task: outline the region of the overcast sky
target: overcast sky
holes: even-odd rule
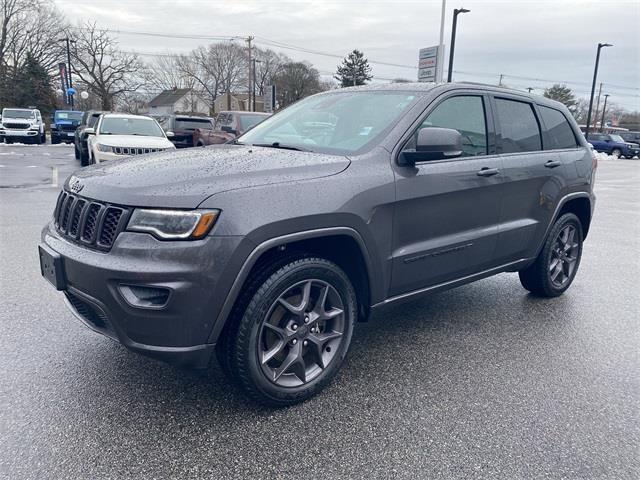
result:
[[[94,21],[101,27],[126,31],[215,36],[256,36],[255,44],[285,53],[293,59],[310,61],[324,76],[334,72],[339,58],[269,45],[272,41],[341,57],[354,48],[361,49],[372,62],[373,72],[378,81],[399,77],[416,79],[417,69],[377,64],[375,61],[414,67],[417,63],[418,49],[438,44],[442,0],[396,1],[362,0],[326,0],[320,1],[248,0],[103,0],[91,4],[74,0],[56,0],[57,5],[73,23],[87,20]],[[447,0],[445,43],[449,43],[453,8],[464,7],[472,11],[458,17],[458,33],[456,42],[455,79],[498,84],[499,74],[505,74],[503,83],[518,88],[535,87],[537,92],[556,81],[564,82],[580,96],[588,96],[592,78],[597,42],[615,44],[602,52],[598,82],[604,82],[603,92],[611,95],[610,100],[629,109],[640,110],[640,0],[556,1],[509,0]],[[118,33],[114,33],[124,50],[146,53],[161,52],[185,53],[210,41],[201,39],[175,39]]]

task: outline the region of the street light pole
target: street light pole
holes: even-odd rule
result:
[[[600,56],[600,50],[605,47],[613,46],[612,44],[604,43],[598,43],[597,52],[594,70],[589,106],[585,131],[585,137],[588,138],[589,131],[593,105],[597,76],[598,69]]]
[[[435,79],[436,83],[442,82],[443,72],[444,50],[444,31],[446,8],[446,0],[442,0],[441,18],[440,29],[439,42],[439,46],[437,55],[436,74]]]
[[[460,9],[454,9],[453,14],[453,22],[451,35],[450,52],[449,58],[448,73],[447,81],[449,84],[452,80],[453,64],[455,44],[457,25],[457,19],[458,15],[462,13],[467,13],[471,11],[460,7]]]
[[[607,104],[607,100],[610,95],[609,94],[605,94],[604,97],[604,103],[602,113],[601,121],[600,132],[603,132],[605,116],[605,113]]]

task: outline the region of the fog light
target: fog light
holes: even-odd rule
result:
[[[121,294],[128,304],[134,307],[143,308],[163,308],[168,302],[171,292],[169,288],[147,286],[133,285],[126,285],[122,284],[118,287]]]

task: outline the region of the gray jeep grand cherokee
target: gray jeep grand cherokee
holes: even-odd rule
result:
[[[43,231],[40,252],[42,274],[64,293],[68,306],[87,326],[124,344],[129,349],[183,365],[206,367],[215,352],[224,370],[253,398],[269,405],[287,405],[306,399],[324,387],[338,371],[350,345],[354,324],[391,304],[503,272],[518,272],[523,286],[537,296],[556,297],[568,289],[577,272],[595,201],[592,191],[596,160],[568,111],[557,102],[501,88],[463,84],[403,84],[340,89],[309,97],[261,123],[231,144],[148,155],[85,168],[69,177],[58,199],[53,218]]]

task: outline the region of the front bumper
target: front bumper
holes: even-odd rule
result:
[[[4,129],[0,129],[0,137],[9,137],[14,138],[21,137],[25,138],[29,137],[35,137],[41,133],[37,130],[24,130]]]
[[[65,131],[53,130],[52,128],[51,133],[51,137],[54,138],[58,138],[62,141],[70,142],[74,142],[75,138],[75,133],[72,131]]]
[[[41,247],[60,258],[64,280],[61,288],[64,292],[67,304],[77,318],[91,329],[118,341],[131,350],[172,363],[197,368],[206,368],[216,345],[208,341],[225,294],[216,290],[221,277],[226,274],[229,259],[243,238],[209,236],[202,240],[189,242],[162,242],[147,234],[122,232],[109,252],[99,252],[68,241],[59,234],[52,222],[43,229]],[[169,292],[166,303],[152,306],[134,302],[123,292],[130,286],[159,289]]]

